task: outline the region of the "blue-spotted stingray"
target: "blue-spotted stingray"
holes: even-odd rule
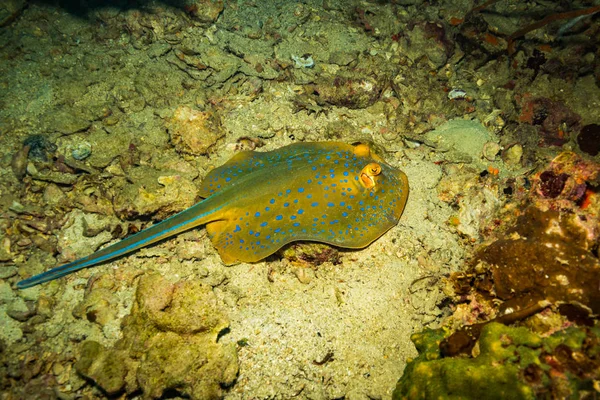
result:
[[[406,203],[409,191],[408,180],[403,172],[388,165],[365,144],[353,145],[335,142],[294,143],[273,151],[263,152],[245,151],[237,154],[225,164],[211,171],[202,183],[200,194],[204,199],[191,207],[161,222],[90,255],[19,282],[17,288],[25,288],[62,277],[75,271],[111,260],[200,225],[205,225],[210,238],[225,263],[256,262],[272,254],[288,243],[299,240],[321,242],[345,248],[364,248],[398,223]]]

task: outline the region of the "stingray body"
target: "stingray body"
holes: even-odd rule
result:
[[[409,192],[407,177],[403,172],[388,165],[364,144],[355,145],[333,142],[296,143],[270,152],[241,152],[222,166],[211,171],[203,182],[199,193],[205,199],[180,213],[88,256],[24,280],[17,284],[18,288],[30,287],[121,256],[199,225],[205,225],[211,240],[225,264],[230,264],[238,261],[255,262],[272,254],[287,243],[300,240],[322,242],[346,248],[361,248],[368,245],[397,223],[403,211]]]

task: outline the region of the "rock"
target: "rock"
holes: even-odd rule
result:
[[[445,160],[452,162],[475,163],[484,166],[480,161],[486,143],[490,142],[492,136],[484,126],[479,121],[471,120],[454,119],[447,122],[433,131],[427,132],[422,138],[425,144],[434,148],[441,153],[445,153],[443,156]]]
[[[203,155],[208,153],[209,149],[215,145],[218,139],[224,136],[219,117],[215,113],[208,111],[205,112],[194,110],[186,106],[181,106],[175,110],[173,117],[166,124],[172,143],[179,152],[191,155]]]
[[[101,326],[105,326],[117,318],[118,309],[116,305],[118,302],[113,290],[109,288],[97,287],[96,282],[95,282],[92,288],[92,290],[86,291],[83,301],[78,304],[73,311],[73,315],[78,318],[86,319],[88,322],[96,323]]]
[[[486,160],[491,161],[495,161],[498,154],[501,150],[501,146],[497,143],[492,141],[485,143],[483,147],[483,156]]]
[[[25,176],[27,172],[27,167],[28,159],[30,148],[31,147],[25,144],[20,150],[13,154],[11,162],[11,167],[14,173],[18,180],[22,180]]]
[[[92,380],[111,396],[123,393],[141,392],[143,398],[160,398],[167,393],[193,399],[217,399],[223,397],[223,388],[232,384],[237,376],[238,362],[235,344],[224,345],[217,342],[217,335],[230,324],[211,288],[196,281],[170,282],[158,274],[141,277],[131,314],[124,319],[122,325],[123,337],[111,348],[106,348],[93,341],[84,342],[79,361],[74,365],[79,373]]]
[[[520,165],[523,153],[523,147],[519,144],[515,144],[507,149],[502,156],[503,160],[507,165],[512,166],[516,166]]]
[[[210,331],[215,328],[217,333],[229,324],[223,313],[215,312],[217,305],[217,300],[211,290],[197,282],[187,282],[182,284],[174,285],[164,279],[155,276],[151,279],[142,279],[138,288],[137,303],[144,312],[144,316],[161,331],[170,331],[182,334],[187,334]],[[196,307],[199,303],[202,307]]]
[[[408,363],[393,393],[393,400],[412,399],[448,398],[449,392],[457,398],[474,399],[480,398],[493,399],[533,399],[546,396],[551,397],[568,398],[577,397],[590,381],[598,376],[598,362],[593,349],[597,349],[598,338],[598,322],[594,328],[582,328],[572,327],[545,337],[536,334],[524,327],[507,327],[498,323],[491,323],[483,327],[479,341],[479,351],[472,357],[448,357],[442,358],[438,344],[448,332],[445,328],[434,330],[430,329],[411,335],[420,356]],[[582,368],[589,372],[583,372]]]
[[[83,160],[88,157],[91,154],[92,150],[91,145],[87,142],[81,142],[77,144],[76,144],[72,150],[71,153],[72,157],[77,160]]]
[[[155,215],[157,219],[163,219],[187,208],[193,205],[196,201],[198,190],[191,180],[178,174],[165,173],[146,166],[138,166],[130,169],[128,176],[133,183],[127,185],[118,193],[113,202],[115,212],[122,218],[128,219],[141,216]]]
[[[91,125],[90,120],[84,116],[69,110],[62,111],[54,111],[45,115],[45,121],[49,130],[55,131],[67,135],[87,130]]]
[[[3,329],[0,329],[0,341],[5,343],[7,345],[13,344],[18,341],[23,337],[23,333],[20,327],[20,323],[15,320],[8,315],[3,309],[0,309],[0,325]]]
[[[318,79],[314,85],[307,85],[306,93],[312,93],[311,97],[321,106],[329,105],[345,107],[352,109],[361,109],[372,105],[380,98],[382,91],[387,84],[385,79],[379,80],[369,76],[358,76],[354,77],[350,76],[346,77],[340,75],[333,77],[325,77]]]
[[[326,262],[329,262],[336,265],[341,263],[341,257],[337,248],[322,243],[304,242],[299,243],[293,243],[285,247],[279,252],[283,258],[287,259],[291,262],[308,267],[321,265]]]
[[[92,380],[106,392],[109,396],[113,396],[121,392],[125,386],[125,378],[127,373],[126,352],[113,350],[108,350],[98,343],[94,341],[86,341],[83,345],[80,358],[75,365],[77,371]]]
[[[223,10],[224,8],[223,0],[186,0],[184,3],[184,9],[192,16],[197,20],[204,23],[211,23],[215,21]]]
[[[0,305],[6,304],[11,302],[16,298],[15,294],[11,288],[10,284],[7,282],[4,281],[0,282]]]
[[[23,0],[4,0],[0,5],[0,27],[4,27],[8,25],[14,21],[21,13],[23,9],[27,6],[27,1]]]

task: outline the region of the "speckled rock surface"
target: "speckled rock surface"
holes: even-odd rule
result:
[[[197,282],[185,282],[171,283],[158,275],[150,275],[141,279],[136,295],[136,301],[130,314],[122,322],[123,337],[111,348],[107,348],[94,341],[88,341],[83,344],[80,358],[75,366],[79,373],[91,379],[110,395],[116,395],[122,392],[134,393],[140,390],[145,398],[161,398],[163,394],[175,391],[192,399],[216,399],[222,397],[222,388],[231,385],[237,377],[238,365],[236,350],[234,344],[221,344],[217,342],[217,335],[228,326],[228,321],[211,289]]]

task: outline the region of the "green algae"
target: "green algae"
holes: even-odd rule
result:
[[[597,322],[594,327],[571,327],[544,338],[524,327],[510,327],[497,323],[489,323],[482,328],[475,357],[453,357],[443,358],[438,346],[449,333],[446,329],[428,330],[414,334],[411,338],[420,354],[417,358],[409,362],[393,394],[393,399],[480,399],[532,399],[551,394],[560,398],[570,397],[577,398],[591,390],[593,382],[600,374],[600,328]]]

